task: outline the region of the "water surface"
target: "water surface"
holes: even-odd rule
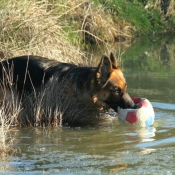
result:
[[[90,174],[96,175],[100,174],[135,174],[155,174],[160,175],[175,174],[175,55],[175,37],[169,36],[158,37],[143,39],[136,42],[130,47],[125,50],[120,62],[124,70],[128,85],[128,91],[133,96],[138,96],[148,98],[151,102],[154,108],[156,117],[153,126],[146,128],[137,128],[132,126],[119,123],[117,117],[113,122],[107,121],[95,126],[78,127],[72,128],[67,127],[59,128],[13,128],[16,134],[14,147],[19,151],[14,155],[9,157],[2,158],[0,162],[0,174],[61,174],[66,175],[79,174],[83,175]]]

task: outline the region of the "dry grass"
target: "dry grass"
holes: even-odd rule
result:
[[[174,0],[170,0],[170,2],[167,12],[166,16],[168,16],[172,15],[174,18],[175,14],[175,4]]]
[[[98,45],[100,46],[101,44],[110,45],[109,43],[113,43],[117,40],[118,41],[123,39],[121,38],[131,38],[131,27],[127,22],[123,21],[114,21],[110,11],[105,10],[103,6],[101,5],[95,6],[93,5],[93,1],[87,0],[86,1],[80,0],[76,0],[71,3],[69,2],[70,9],[73,9],[71,12],[71,16],[75,24],[76,22],[78,27],[79,26],[78,30],[72,32],[77,32],[80,34],[80,38],[85,42],[87,42],[94,45]],[[77,8],[74,9],[72,8],[77,4],[79,4]],[[68,13],[67,16],[69,15]]]
[[[3,82],[1,83],[0,90],[0,130],[1,134],[0,139],[0,154],[7,154],[11,153],[15,151],[12,146],[13,144],[15,132],[14,131],[12,135],[11,128],[11,126],[13,126],[17,124],[17,120],[21,110],[20,102],[19,102],[17,97],[16,96],[16,92],[13,86],[12,85],[12,79],[13,75],[12,74],[13,70],[9,71],[11,72],[6,72],[4,69],[3,74]],[[9,87],[7,92],[7,87]]]
[[[52,8],[52,4],[46,1],[39,1],[39,2],[32,0],[33,1],[24,0],[20,1],[16,0],[16,1],[12,0],[7,2],[3,9],[1,9],[0,14],[1,19],[0,24],[1,31],[0,34],[0,55],[1,59],[5,59],[10,57],[22,55],[30,55],[30,54],[43,56],[67,62],[80,62],[82,55],[78,49],[73,46],[65,39],[65,35],[59,23],[60,21],[61,15],[57,14],[57,10],[59,9],[59,3],[57,8]]]
[[[147,9],[155,9],[159,11],[161,13],[166,17],[172,16],[173,18],[175,14],[175,4],[174,0],[161,1],[159,0],[155,0],[153,1],[148,1],[146,6],[144,7]]]
[[[9,125],[6,127],[1,127],[4,125],[1,125],[0,130],[1,134],[0,139],[0,156],[3,157],[1,156],[6,156],[14,153],[15,151],[16,153],[15,147],[14,149],[13,145],[15,138],[16,132],[13,131],[12,133],[12,129],[8,127]]]
[[[77,0],[73,1],[67,0],[63,1],[59,0],[53,2],[45,0],[38,1],[32,0],[12,0],[5,2],[0,10],[0,58],[4,59],[15,56],[30,54],[43,56],[67,62],[81,62],[84,55],[78,47],[82,44],[82,41],[92,44],[103,44],[109,47],[109,43],[113,42],[122,38],[131,38],[131,26],[127,22],[123,21],[117,22],[112,20],[111,14],[104,10],[102,6],[95,7],[91,0]],[[68,37],[74,43],[76,43],[76,47],[72,46],[68,40]]]

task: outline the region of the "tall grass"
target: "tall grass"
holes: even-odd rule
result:
[[[38,55],[59,60],[78,62],[82,55],[79,50],[70,44],[65,38],[65,34],[61,26],[61,21],[60,19],[63,13],[67,13],[61,10],[63,5],[57,3],[53,9],[54,4],[49,3],[49,1],[42,1],[14,0],[10,0],[5,3],[1,4],[0,17],[1,21],[0,22],[0,54],[1,58],[5,59],[14,56],[34,54],[34,55]]]
[[[11,131],[11,127],[17,124],[18,117],[20,113],[21,109],[20,103],[17,97],[17,94],[12,82],[13,78],[13,70],[7,72],[4,68],[2,73],[3,75],[3,79],[1,79],[0,92],[0,130],[1,134],[0,139],[0,154],[7,154],[15,150],[12,147],[14,139],[14,135],[15,133],[14,131],[12,136]]]
[[[106,11],[104,7],[100,3],[96,4],[94,0],[85,0],[87,1],[79,0],[72,1],[66,0],[65,1],[59,0],[43,0],[39,1],[19,0],[11,0],[9,1],[4,1],[0,6],[0,18],[1,20],[0,25],[1,31],[0,44],[1,48],[0,53],[0,58],[7,58],[18,55],[27,54],[34,54],[44,56],[51,58],[57,58],[61,60],[71,58],[73,61],[72,55],[75,55],[75,58],[82,56],[78,47],[84,50],[84,46],[97,45],[107,45],[112,42],[121,37],[126,38],[131,38],[130,25],[123,20],[119,23],[113,20],[111,13]],[[71,45],[76,45],[76,48]]]
[[[75,58],[80,58],[80,49],[103,45],[110,47],[110,43],[117,41],[122,41],[127,39],[131,39],[134,35],[146,34],[153,32],[162,31],[168,24],[161,12],[160,5],[161,7],[160,1],[156,0],[152,1],[146,1],[147,3],[142,4],[140,0],[131,1],[127,0],[85,0],[76,0],[72,1],[68,0],[63,1],[61,0],[43,0],[39,1],[31,0],[12,0],[6,1],[4,0],[0,5],[0,35],[1,33],[0,42],[0,58],[7,58],[18,55],[27,54],[35,54],[52,58],[57,58],[61,60],[71,61],[69,59],[73,60],[72,55],[75,55]],[[168,9],[166,16],[168,16],[172,25],[174,15],[174,1],[171,0]],[[75,48],[72,44],[77,46]],[[147,5],[150,8],[146,8]]]

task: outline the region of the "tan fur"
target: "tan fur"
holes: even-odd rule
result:
[[[120,68],[113,70],[111,74],[110,73],[109,81],[110,81],[114,83],[118,86],[124,91],[125,91],[126,85],[126,81],[122,72]]]

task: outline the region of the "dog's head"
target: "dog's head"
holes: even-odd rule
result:
[[[98,99],[99,100],[104,103],[106,103],[106,104],[117,112],[118,107],[123,108],[132,108],[134,107],[134,103],[129,95],[126,90],[127,86],[126,81],[123,74],[113,53],[111,53],[109,58],[107,55],[102,56],[101,62],[99,64],[97,68],[95,78],[95,82],[97,89],[96,95]]]

